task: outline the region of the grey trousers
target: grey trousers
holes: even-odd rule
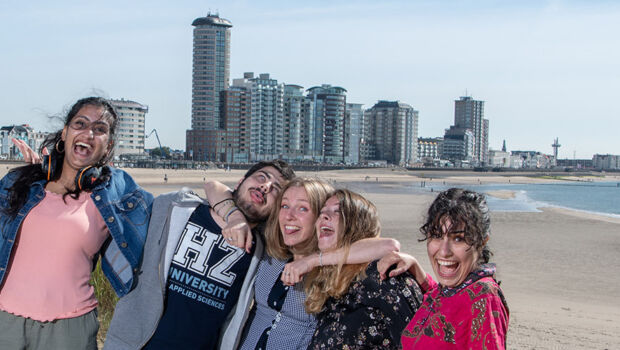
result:
[[[90,350],[97,349],[97,343],[96,338],[99,327],[96,309],[86,314],[73,318],[55,320],[48,322],[42,322],[14,315],[0,310],[0,349],[14,350],[63,349],[75,349],[77,350],[86,349]]]

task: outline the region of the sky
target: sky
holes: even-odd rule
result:
[[[379,100],[399,100],[419,110],[419,137],[439,137],[454,122],[454,101],[465,95],[485,102],[485,118],[490,121],[489,148],[500,149],[505,139],[508,150],[533,150],[551,154],[553,139],[560,138],[559,158],[591,158],[593,154],[620,154],[620,1],[501,1],[497,0],[425,1],[293,1],[162,1],[26,1],[4,0],[0,1],[0,125],[28,123],[37,130],[52,131],[59,127],[49,116],[62,114],[77,99],[92,95],[133,100],[149,106],[146,122],[146,133],[156,128],[163,145],[185,149],[185,132],[191,124],[192,20],[215,12],[232,22],[231,47],[231,79],[242,77],[243,72],[268,73],[280,82],[308,87],[329,84],[346,88],[348,103],[361,103],[368,109]],[[154,136],[145,141],[148,148],[157,146]]]

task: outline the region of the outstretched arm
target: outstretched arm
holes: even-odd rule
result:
[[[204,184],[205,193],[208,200],[216,214],[221,217],[226,221],[227,225],[222,228],[222,236],[232,245],[244,249],[249,253],[252,243],[252,237],[251,229],[244,215],[235,205],[231,189],[223,183],[216,181],[209,181]]]
[[[42,158],[27,144],[22,140],[17,139],[13,137],[11,140],[16,147],[18,147],[24,158],[24,162],[33,164],[37,164],[42,162]],[[49,154],[46,148],[43,148],[42,155],[44,156]]]
[[[285,265],[284,272],[282,275],[282,279],[285,284],[292,285],[300,281],[302,277],[316,267],[326,265],[336,265],[343,261],[345,253],[344,247],[324,253],[315,253],[294,261]],[[346,264],[357,264],[369,262],[379,259],[388,254],[395,251],[399,251],[400,247],[400,243],[396,240],[391,238],[367,238],[353,243],[350,248],[349,254],[344,262]]]

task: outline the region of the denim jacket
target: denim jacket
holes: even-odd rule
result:
[[[134,182],[130,175],[120,169],[110,168],[111,172],[110,180],[98,185],[91,193],[91,197],[108,228],[111,236],[104,244],[100,252],[102,260],[102,270],[119,297],[127,294],[135,283],[137,269],[141,259],[149,223],[153,199],[153,195],[145,191]],[[17,233],[24,219],[32,209],[44,198],[46,181],[42,180],[31,185],[27,201],[14,218],[0,212],[0,287],[5,276]],[[8,205],[8,190],[16,179],[17,173],[8,173],[0,182],[0,208],[5,209]]]

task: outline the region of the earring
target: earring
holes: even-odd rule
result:
[[[64,141],[60,140],[55,144],[55,150],[59,153],[63,153],[65,151],[64,146]],[[62,150],[60,150],[60,145],[62,141]]]

